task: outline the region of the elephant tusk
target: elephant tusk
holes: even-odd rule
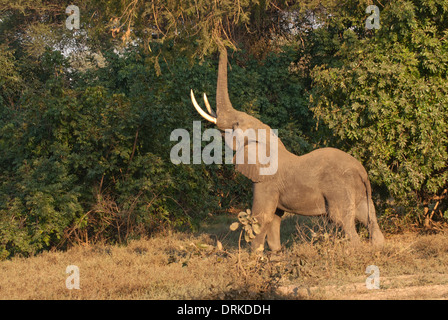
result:
[[[216,118],[211,116],[202,110],[202,109],[197,102],[194,96],[193,90],[191,88],[191,99],[193,104],[195,108],[202,117],[211,122],[215,124],[216,124],[217,120]]]
[[[203,95],[204,102],[209,113],[210,114],[214,117],[216,117],[216,113],[212,110],[209,102],[205,93]]]

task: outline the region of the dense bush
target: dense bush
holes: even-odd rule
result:
[[[217,71],[216,43],[223,43],[239,51],[230,50],[229,92],[234,107],[253,115],[279,131],[280,138],[292,153],[302,154],[320,146],[336,146],[352,154],[365,165],[373,183],[375,195],[381,194],[412,219],[424,212],[446,219],[448,139],[447,81],[448,63],[448,16],[445,1],[376,1],[381,13],[381,30],[367,30],[365,26],[367,1],[303,1],[299,3],[280,1],[244,2],[229,0],[216,2],[207,0],[179,5],[159,0],[150,8],[143,2],[96,0],[80,4],[84,16],[80,33],[61,28],[66,18],[49,2],[25,0],[17,4],[0,0],[0,226],[0,259],[16,254],[31,254],[53,246],[62,247],[73,242],[122,242],[167,226],[193,228],[208,215],[233,210],[237,212],[250,206],[251,182],[234,171],[231,165],[173,165],[169,157],[173,143],[168,137],[177,128],[192,130],[193,120],[202,120],[191,105],[189,91],[206,92],[213,106]],[[64,9],[69,2],[60,1]],[[203,122],[204,129],[212,126]]]
[[[69,242],[107,241],[114,242],[146,234],[162,226],[192,226],[209,213],[218,213],[239,205],[249,206],[250,182],[235,173],[230,165],[173,165],[169,159],[170,150],[174,143],[169,141],[170,132],[178,127],[192,130],[192,120],[200,120],[189,100],[189,89],[208,92],[212,103],[216,84],[216,58],[192,65],[186,58],[180,57],[173,64],[160,63],[160,70],[155,70],[145,54],[136,49],[121,54],[109,53],[104,66],[83,72],[71,70],[67,60],[57,51],[47,50],[34,67],[36,83],[26,88],[13,108],[5,103],[1,105],[0,143],[2,150],[0,161],[2,167],[0,191],[0,248],[2,258],[15,253],[28,254],[53,246],[61,246]],[[290,128],[297,114],[307,114],[306,102],[296,93],[301,90],[299,80],[288,72],[289,65],[294,57],[290,55],[270,55],[262,65],[252,59],[234,64],[234,70],[231,74],[232,96],[236,107],[266,117],[265,121],[286,132],[291,131],[286,141],[296,150],[308,144],[296,133],[310,129],[306,126]],[[271,83],[263,80],[268,76],[272,78]]]
[[[314,114],[338,138],[332,142],[351,153],[364,163],[373,182],[387,191],[386,196],[393,196],[396,202],[415,212],[418,205],[434,206],[433,198],[442,194],[447,187],[448,135],[448,42],[446,38],[448,11],[443,1],[396,1],[381,9],[381,29],[362,36],[355,32],[363,27],[344,30],[337,50],[338,64],[317,66],[313,72],[312,102]]]

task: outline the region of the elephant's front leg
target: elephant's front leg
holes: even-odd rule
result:
[[[267,240],[270,250],[274,252],[279,251],[281,248],[280,233],[280,228],[282,216],[284,215],[284,211],[280,209],[276,209],[272,222],[269,225],[267,231]]]
[[[278,201],[278,191],[273,190],[272,186],[268,185],[265,183],[254,183],[253,196],[252,215],[257,219],[260,226],[260,233],[256,235],[255,239],[252,242],[252,250],[255,252],[263,251],[266,235],[268,235],[268,243],[271,250],[276,251],[280,249],[280,216],[275,214],[277,209]]]

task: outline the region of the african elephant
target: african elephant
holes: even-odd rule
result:
[[[235,169],[253,181],[253,197],[252,212],[259,222],[261,231],[254,239],[252,245],[253,250],[263,250],[266,237],[269,246],[272,251],[277,251],[281,249],[280,238],[280,230],[281,218],[285,211],[297,214],[311,216],[326,215],[343,229],[348,238],[355,244],[360,242],[355,226],[356,219],[368,228],[372,245],[380,247],[384,241],[384,237],[378,225],[373,202],[371,198],[371,188],[367,173],[362,164],[349,154],[334,148],[322,148],[301,156],[294,155],[288,151],[279,139],[277,146],[278,168],[273,174],[261,175],[259,169],[266,166],[258,161],[254,163],[237,163]],[[204,99],[208,112],[203,111],[196,101],[192,89],[191,96],[193,104],[198,112],[207,120],[214,123],[221,131],[228,130],[267,129],[271,128],[254,117],[233,108],[229,97],[227,83],[227,53],[226,49],[221,49],[219,60],[216,99],[216,115],[211,109],[204,93]],[[231,145],[232,149],[243,148],[247,149],[251,146],[258,145],[268,146],[267,142],[256,139],[247,139],[241,146]]]

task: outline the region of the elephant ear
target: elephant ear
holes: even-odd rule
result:
[[[264,135],[259,135],[254,139],[248,139],[237,148],[233,161],[236,170],[254,182],[260,182],[272,179],[277,175],[279,159],[279,153],[284,147],[282,143],[270,128],[268,133]]]

